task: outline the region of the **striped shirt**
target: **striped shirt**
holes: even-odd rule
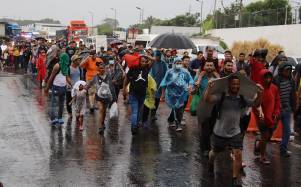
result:
[[[292,94],[291,96],[292,89],[293,89],[290,81],[288,80],[284,80],[286,81],[281,81],[279,87],[280,93],[281,107],[281,111],[284,112],[290,112],[292,111],[291,102],[292,97],[291,99]]]

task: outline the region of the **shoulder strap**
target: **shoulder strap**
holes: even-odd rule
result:
[[[221,113],[220,110],[224,101],[226,93],[224,92],[222,92],[221,98],[216,106],[217,118],[218,119],[219,119],[221,114],[219,113]]]
[[[245,100],[243,95],[240,95],[240,106],[241,108],[245,108],[247,105],[247,104],[246,100]]]

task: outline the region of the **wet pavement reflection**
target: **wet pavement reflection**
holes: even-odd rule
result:
[[[210,178],[207,172],[207,159],[202,157],[199,146],[199,133],[196,120],[187,113],[185,115],[187,125],[182,133],[177,133],[167,128],[166,117],[169,113],[169,109],[162,103],[158,112],[158,121],[151,124],[149,129],[140,129],[139,135],[135,137],[131,136],[129,119],[130,112],[129,108],[121,99],[118,105],[120,115],[118,120],[106,121],[107,130],[103,136],[98,135],[98,114],[93,115],[87,114],[84,121],[85,128],[83,132],[79,131],[75,124],[75,119],[68,121],[65,114],[65,124],[60,128],[50,126],[48,116],[49,99],[44,94],[30,76],[7,74],[1,73],[0,78],[0,123],[1,127],[0,136],[0,180],[5,186],[92,186],[202,186],[231,186],[231,163],[230,153],[226,152],[219,155],[216,161],[216,178]],[[253,144],[255,136],[247,133],[244,145],[243,159],[247,166],[245,170],[246,176],[243,177],[244,186],[301,186],[301,141],[296,139],[290,147],[293,153],[292,158],[284,159],[279,157],[278,144],[274,143],[267,148],[272,162],[270,166],[263,166],[256,160],[253,154]]]

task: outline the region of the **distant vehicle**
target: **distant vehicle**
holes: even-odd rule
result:
[[[59,40],[66,40],[67,42],[74,41],[77,43],[78,43],[81,41],[85,41],[88,36],[88,28],[83,20],[73,20],[75,21],[71,21],[69,26],[65,29],[57,31],[56,32],[56,39]]]
[[[0,22],[0,37],[5,37],[10,39],[14,39],[15,37],[19,37],[21,32],[21,30],[20,26],[16,23]]]
[[[100,47],[104,47],[106,51],[107,47],[107,36],[105,35],[95,35],[97,36],[93,36],[87,37],[85,41],[83,42],[87,45],[85,46],[91,46],[91,45],[95,47],[96,51],[96,52],[100,51]]]
[[[70,27],[69,25],[67,29],[68,31],[68,41],[74,41],[78,43],[79,42],[86,39],[88,35],[88,28],[85,23],[85,21],[81,20],[75,20],[70,22]]]
[[[140,34],[142,35],[137,35],[135,42],[135,45],[143,45],[144,47],[148,47],[148,45],[152,40],[158,36],[159,35],[153,34]]]
[[[201,44],[196,44],[196,48],[191,51],[191,56],[192,58],[196,58],[197,53],[200,51],[202,51],[204,54],[205,57],[208,50],[208,48],[212,48],[214,51],[214,56],[218,58],[220,60],[224,59],[224,54],[225,50],[220,46],[219,45],[215,45],[209,44],[211,45]]]
[[[68,34],[68,30],[64,29],[62,30],[57,30],[56,33],[56,39],[57,41],[62,40],[66,40],[67,42]]]

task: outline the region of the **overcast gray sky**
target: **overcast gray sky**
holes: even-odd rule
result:
[[[17,19],[34,19],[51,18],[59,20],[64,24],[68,24],[70,20],[83,19],[91,26],[91,16],[88,11],[94,12],[94,25],[99,24],[104,18],[109,17],[114,18],[114,12],[109,8],[117,8],[117,18],[119,21],[121,26],[126,27],[139,21],[139,12],[136,8],[136,6],[140,7],[144,9],[144,18],[145,18],[151,15],[162,19],[174,17],[176,15],[183,14],[188,11],[190,7],[192,13],[200,11],[201,4],[195,0],[47,0],[16,0],[12,1],[8,0],[1,0],[0,13],[0,17],[5,17]],[[204,16],[210,12],[213,8],[214,0],[204,0]],[[226,6],[236,0],[223,0]],[[217,0],[217,6],[221,8],[221,0]],[[243,0],[246,2],[255,1],[253,0]]]

